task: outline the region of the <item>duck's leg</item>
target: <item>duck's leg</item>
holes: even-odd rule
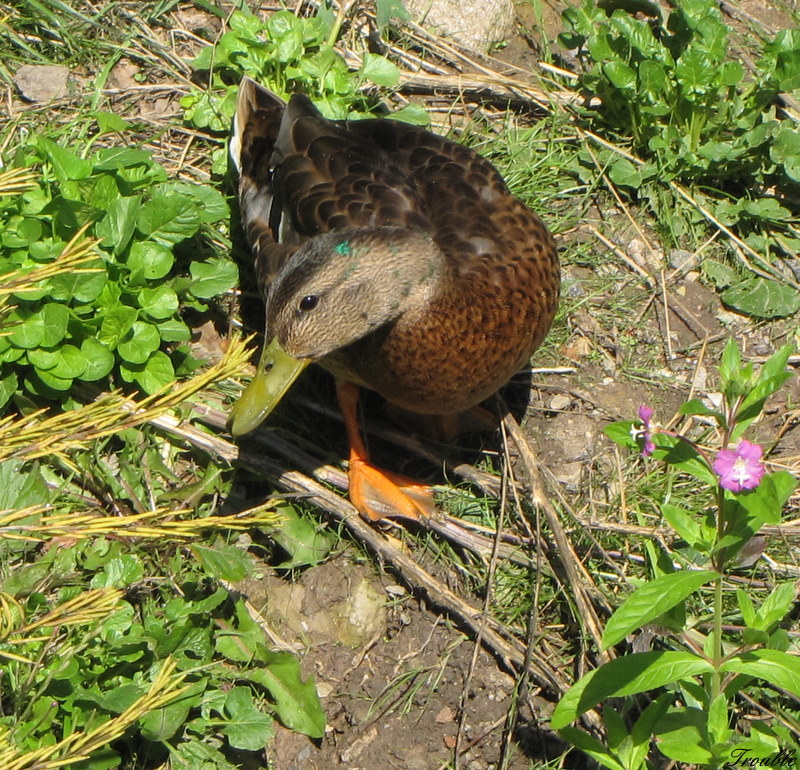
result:
[[[359,394],[358,386],[348,382],[337,381],[337,395],[347,431],[350,448],[349,471],[349,498],[362,516],[374,522],[384,517],[399,516],[415,519],[432,516],[436,508],[430,488],[404,476],[380,470],[372,465],[358,427],[357,407]]]

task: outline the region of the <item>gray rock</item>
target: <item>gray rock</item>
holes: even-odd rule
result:
[[[68,81],[69,71],[67,67],[56,65],[23,65],[17,71],[14,78],[15,85],[24,99],[31,102],[46,102],[68,95]]]
[[[403,0],[413,20],[423,26],[431,28],[439,34],[452,39],[463,46],[484,52],[492,45],[508,40],[515,33],[515,15],[512,0]]]

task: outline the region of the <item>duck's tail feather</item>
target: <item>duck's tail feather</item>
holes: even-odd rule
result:
[[[273,175],[273,155],[287,104],[276,95],[246,76],[240,84],[229,150],[234,165],[239,175],[239,197],[242,220],[247,240],[254,254],[258,279],[265,294],[274,275],[295,247],[279,244],[281,227],[282,205],[280,193],[276,190]]]

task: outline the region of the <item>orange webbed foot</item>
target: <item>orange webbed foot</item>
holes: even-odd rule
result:
[[[339,382],[337,389],[339,403],[344,419],[350,445],[349,482],[349,498],[364,518],[375,522],[385,517],[399,516],[414,519],[430,517],[435,511],[435,502],[430,488],[407,477],[378,469],[370,463],[369,457],[359,431],[357,419],[358,386],[347,382]]]
[[[360,457],[351,453],[349,473],[349,496],[353,504],[365,518],[374,521],[389,517],[400,516],[411,519],[415,519],[431,517],[435,512],[435,504],[432,492],[428,486],[416,482],[412,479],[376,468]]]

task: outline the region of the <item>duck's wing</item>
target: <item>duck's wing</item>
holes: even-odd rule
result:
[[[280,226],[282,204],[272,161],[274,150],[286,109],[286,103],[276,95],[246,76],[240,84],[232,134],[229,147],[231,158],[239,176],[238,193],[242,223],[247,241],[254,257],[256,274],[262,293],[265,297],[273,277],[296,249],[297,245],[295,239],[282,237]]]

